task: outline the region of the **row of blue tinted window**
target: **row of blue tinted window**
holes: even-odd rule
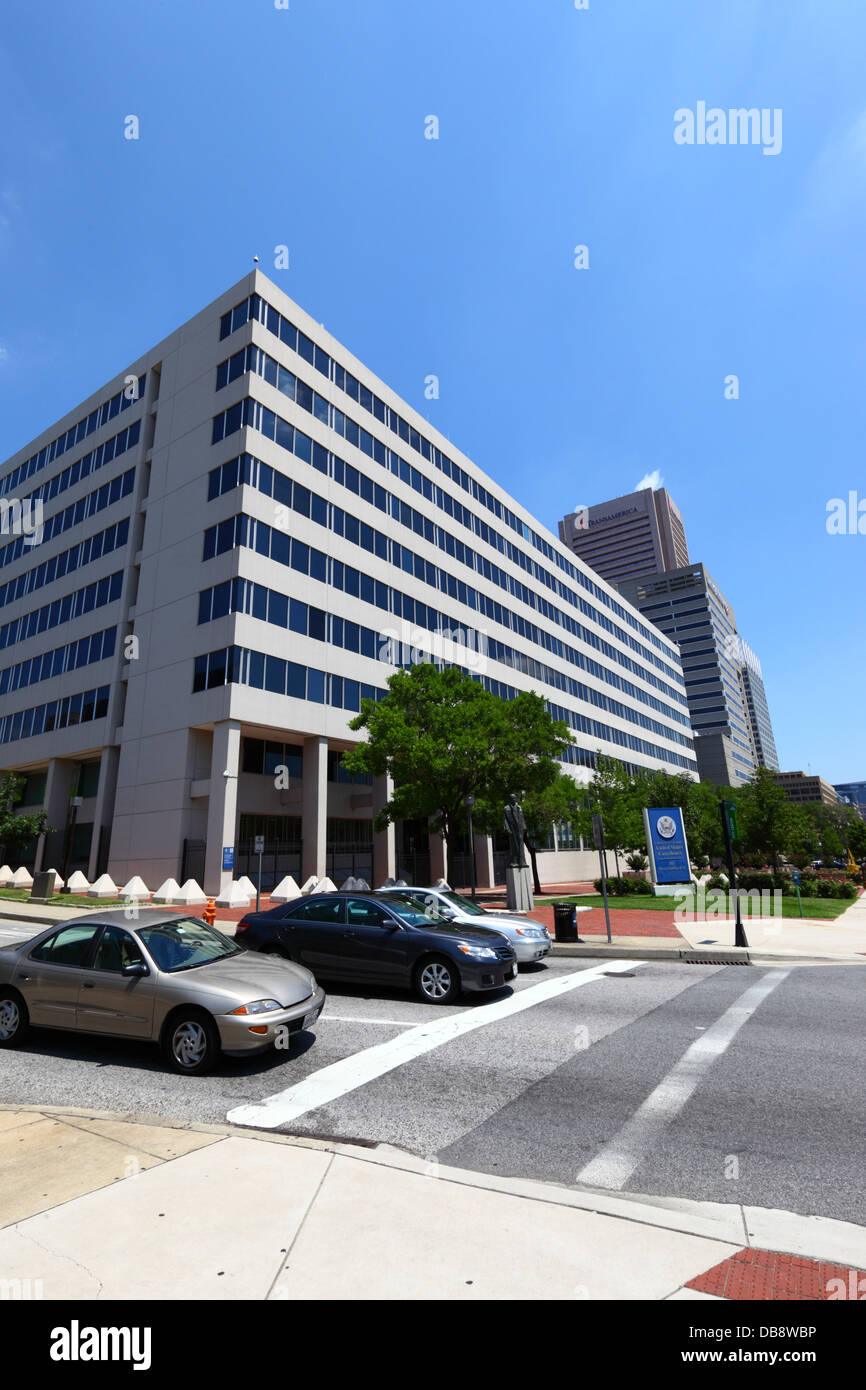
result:
[[[247,453],[211,471],[209,478],[209,498],[216,497],[245,482],[285,507],[295,510],[392,564],[437,587],[459,601],[503,623],[531,641],[553,651],[560,644],[570,660],[578,659],[576,654],[534,624],[443,569],[433,565],[374,528]],[[346,487],[355,492],[359,478],[372,488],[371,502],[385,513],[390,508],[391,517],[456,558],[571,633],[599,649],[610,658],[684,706],[687,697],[579,623],[560,608],[463,544],[412,508],[346,465]],[[617,633],[616,627],[581,597],[575,596],[579,611]],[[640,698],[687,726],[687,716],[642,693]],[[619,632],[630,647],[642,650],[635,640]]]
[[[687,771],[696,771],[696,763],[694,757],[688,758],[634,735],[614,727],[609,726],[597,720],[547,701],[546,705],[553,717],[564,721],[570,728],[587,736],[598,738],[646,755],[654,759],[675,765]]]
[[[249,370],[260,375],[328,427],[345,438],[457,521],[546,586],[574,603],[576,596],[557,577],[446,491],[329,403],[309,386],[254,345],[249,344],[217,367],[217,390]],[[575,579],[660,651],[668,654],[668,649],[653,628],[646,626],[613,599],[582,571],[571,568]],[[301,431],[294,431],[301,439],[293,440],[293,427],[279,416],[261,406],[261,431],[281,446],[310,462],[308,438]],[[640,651],[645,650],[609,623],[609,628]],[[229,432],[227,421],[222,438]],[[669,669],[661,662],[657,662],[661,669]],[[329,454],[322,448],[325,459]]]
[[[240,544],[320,581],[352,592],[385,611],[431,629],[463,626],[394,588],[330,559],[317,549],[261,521],[239,514],[205,531],[203,557],[205,561]],[[664,704],[608,668],[542,630],[534,629],[536,643],[555,655],[583,669],[689,728],[689,717]],[[399,557],[393,557],[392,563],[439,590],[482,611],[505,626],[515,626],[514,615],[484,595],[468,589],[444,571],[403,549],[410,562],[399,565]],[[569,689],[569,677],[526,656],[512,654],[506,663],[530,670],[560,689]],[[372,551],[370,536],[383,543],[374,552],[388,558],[387,537],[361,524],[360,535],[356,534],[358,520],[345,513],[346,538]],[[575,634],[630,668],[635,667],[630,659],[573,620],[567,619]],[[654,724],[648,726],[688,746],[688,738]],[[344,514],[339,512],[335,524],[341,528]],[[504,654],[513,650],[500,644]]]
[[[364,683],[339,677],[271,655],[233,646],[196,657],[194,664],[193,692],[234,683],[245,685],[282,695],[359,712],[361,698],[382,699],[387,692]]]
[[[122,590],[123,572],[118,571],[66,595],[0,626],[0,650],[79,617],[118,598]]]
[[[193,692],[234,683],[358,713],[362,697],[381,700],[388,692],[360,682],[304,666],[273,655],[235,646],[231,646],[196,657],[194,663]],[[694,760],[686,758],[597,721],[547,702],[547,707],[556,718],[564,719],[570,727],[586,735],[605,740],[689,770],[694,770]],[[491,677],[473,675],[487,690],[503,699],[512,700],[519,694],[517,690]],[[437,667],[449,664],[436,662]]]
[[[103,686],[0,717],[0,744],[12,742],[71,726],[103,718],[107,715],[110,686]]]
[[[630,625],[663,650],[664,646],[639,620],[523,521],[457,464],[410,425],[261,297],[254,294],[223,315],[220,326],[221,341],[252,319],[258,322],[343,391],[446,476],[455,481],[498,518],[527,540],[551,562],[577,582],[590,589],[602,603],[611,608]]]
[[[234,578],[199,593],[199,625],[236,611],[291,631],[396,666],[411,665],[409,650],[416,643],[404,642],[322,610],[246,579]],[[458,634],[458,641],[489,659],[516,670],[572,696],[691,749],[692,738],[670,729],[636,710],[502,643],[422,605],[413,604],[413,625],[435,633]],[[388,602],[399,611],[404,595],[387,587]]]
[[[112,627],[41,654],[0,671],[0,695],[13,692],[19,689],[111,657],[114,653],[116,641],[116,628]]]
[[[43,541],[48,541],[86,520],[132,492],[134,486],[135,468],[131,468],[75,502],[45,521],[43,529]],[[33,548],[25,546],[25,537],[19,535],[15,540],[0,549],[0,568],[12,563]]]
[[[80,541],[70,548],[22,573],[0,586],[0,608],[18,600],[68,574],[125,545],[128,538],[130,519],[125,518],[106,529]]]
[[[136,419],[130,426],[104,442],[41,484],[29,496],[48,502],[137,445],[140,437],[141,421]]]
[[[94,410],[18,466],[0,480],[0,495],[6,495],[54,460],[75,446],[99,428],[141,399],[144,394],[146,375],[137,378],[137,385],[126,387]]]

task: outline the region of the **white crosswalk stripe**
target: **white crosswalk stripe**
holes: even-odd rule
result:
[[[337,1099],[404,1064],[469,1032],[485,1027],[580,987],[595,983],[607,974],[631,971],[646,962],[615,960],[581,971],[572,972],[520,991],[500,1001],[466,1010],[457,1015],[424,1023],[387,1042],[368,1048],[321,1069],[303,1081],[252,1104],[238,1107],[228,1112],[227,1118],[230,1123],[274,1129]]]

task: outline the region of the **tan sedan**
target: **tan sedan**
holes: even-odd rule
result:
[[[167,1064],[182,1074],[199,1075],[212,1069],[222,1052],[242,1056],[274,1046],[287,1047],[290,1036],[314,1024],[324,1004],[324,994],[310,970],[277,957],[250,952],[199,919],[157,909],[138,909],[133,916],[124,909],[90,913],[53,926],[21,945],[0,950],[0,1047],[15,1046],[30,1025],[160,1043]]]

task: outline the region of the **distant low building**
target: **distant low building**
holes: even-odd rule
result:
[[[776,777],[776,781],[784,790],[789,801],[797,803],[809,803],[822,802],[829,805],[836,805],[839,801],[836,790],[833,786],[819,776],[808,775],[801,771],[779,772]]]

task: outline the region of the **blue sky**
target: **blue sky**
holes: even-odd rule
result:
[[[866,9],[860,0],[725,0],[724,7],[687,0],[593,0],[580,12],[570,0],[294,0],[282,11],[270,0],[114,0],[73,6],[48,0],[7,13],[0,79],[0,458],[6,457],[241,276],[258,253],[263,270],[550,528],[566,510],[627,492],[656,469],[684,514],[692,559],[704,561],[734,607],[741,633],[761,658],[782,768],[808,767],[834,781],[866,778],[862,714],[866,673],[862,612],[866,535],[826,533],[828,500],[866,492],[863,451],[866,366],[863,257],[866,204]],[[769,156],[760,145],[675,143],[674,111],[706,106],[782,109],[782,150]],[[273,269],[274,246],[289,246],[290,269]],[[138,115],[140,139],[123,139],[124,118]],[[429,373],[440,377],[440,399],[424,400]],[[574,269],[575,245],[589,247],[589,269]],[[424,139],[426,116],[439,117],[439,140]],[[739,377],[739,400],[724,399],[727,375]]]

